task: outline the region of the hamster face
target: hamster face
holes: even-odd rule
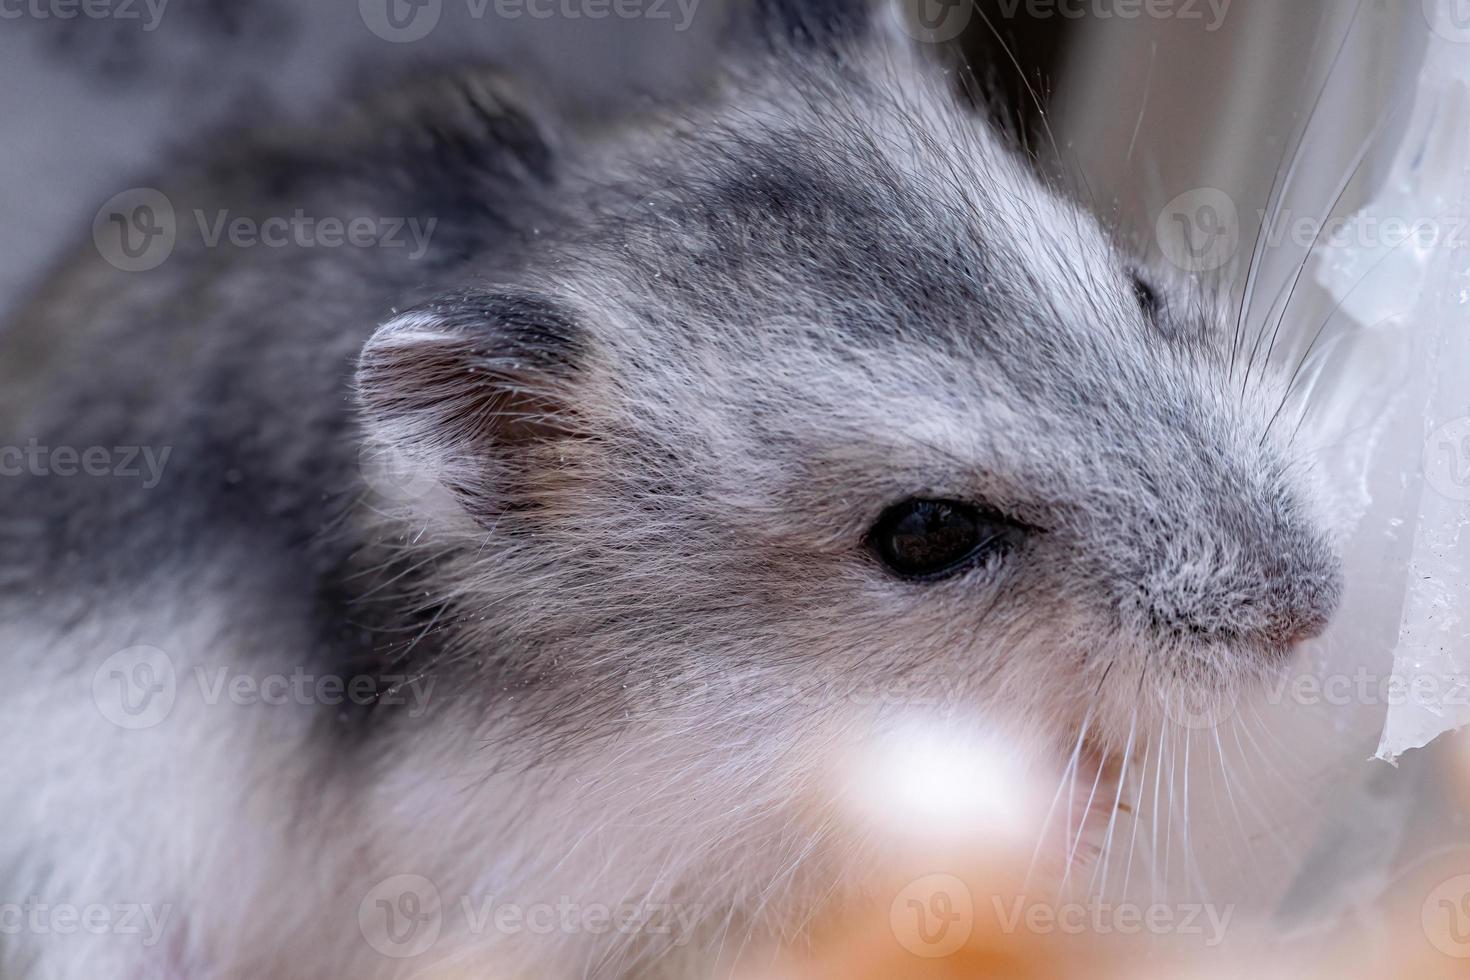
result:
[[[435,535],[463,553],[456,580],[463,660],[497,679],[516,677],[541,724],[587,733],[689,707],[693,691],[716,692],[698,722],[775,740],[915,709],[983,719],[1016,716],[1046,743],[1069,748],[1088,718],[1094,739],[1113,747],[1182,692],[1211,701],[1270,667],[1326,624],[1339,594],[1338,566],[1270,419],[1281,394],[1233,363],[1229,328],[1174,312],[1201,306],[1170,300],[1085,212],[1039,182],[1007,145],[952,102],[944,84],[885,57],[850,57],[837,72],[776,67],[732,80],[723,107],[590,157],[598,173],[569,191],[566,220],[516,282],[474,286],[389,322],[363,352],[360,386],[368,431],[431,467],[456,504]]]

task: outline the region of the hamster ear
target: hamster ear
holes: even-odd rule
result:
[[[506,499],[525,487],[542,446],[579,435],[575,396],[583,347],[581,331],[569,313],[541,294],[512,291],[473,291],[452,295],[402,313],[378,329],[360,354],[356,380],[357,399],[372,451],[390,454],[394,471],[389,496],[420,495],[427,485],[438,484],[455,496],[474,517],[489,516],[502,509]],[[381,491],[381,479],[368,478]],[[383,466],[371,467],[381,477]]]

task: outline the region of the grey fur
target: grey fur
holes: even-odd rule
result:
[[[98,662],[117,649],[147,642],[189,665],[210,649],[246,673],[303,664],[320,673],[373,676],[380,695],[429,676],[443,693],[421,717],[384,703],[356,712],[306,705],[277,723],[239,710],[178,709],[149,745],[220,773],[185,782],[229,822],[207,828],[98,815],[88,831],[120,842],[105,855],[59,851],[30,810],[9,808],[1,866],[14,889],[135,881],[134,860],[168,851],[152,881],[178,904],[185,924],[158,959],[18,942],[0,963],[160,967],[188,976],[400,975],[354,933],[358,899],[385,874],[425,874],[448,896],[484,887],[526,902],[562,886],[589,900],[656,898],[706,910],[692,948],[650,938],[566,936],[499,942],[451,931],[436,950],[528,959],[544,972],[644,975],[651,968],[702,970],[726,929],[779,932],[780,913],[861,873],[799,815],[821,796],[822,747],[899,717],[914,704],[866,705],[854,693],[904,681],[943,717],[1003,719],[1043,756],[1069,748],[1091,708],[1100,744],[1119,750],[1142,689],[1153,706],[1183,685],[1215,691],[1271,668],[1295,640],[1319,631],[1337,599],[1338,567],[1270,417],[1281,390],[1232,369],[1231,338],[1179,295],[1151,322],[1130,285],[1131,260],[1088,214],[1039,180],[1011,146],[952,104],[947,84],[903,52],[876,42],[828,57],[778,49],[734,64],[709,100],[605,135],[570,132],[484,70],[410,86],[320,132],[274,135],[164,184],[177,210],[436,217],[439,229],[421,260],[386,249],[211,249],[187,235],[158,271],[121,274],[84,249],[3,334],[0,416],[18,444],[171,446],[163,481],[148,491],[119,478],[15,480],[0,517],[6,636],[36,712],[66,714]],[[914,495],[980,500],[1039,529],[1019,551],[940,584],[900,582],[871,558],[864,535],[885,507]],[[427,479],[406,495],[363,478],[378,453],[405,460]],[[0,727],[0,751],[34,755],[34,715],[12,713]],[[88,774],[56,771],[54,793],[86,806]],[[76,752],[107,768],[135,742],[90,750],[79,733]],[[146,812],[154,784],[140,773],[125,813]]]

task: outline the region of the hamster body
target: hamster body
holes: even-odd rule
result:
[[[1086,737],[1108,752],[1180,689],[1217,694],[1268,669],[1327,621],[1339,592],[1337,564],[1271,418],[1281,392],[1264,373],[1243,381],[1229,333],[1138,286],[1139,268],[1089,216],[1039,180],[1006,141],[956,105],[946,78],[880,38],[825,47],[780,45],[735,59],[708,101],[608,135],[570,132],[488,69],[410,85],[320,130],[270,135],[157,185],[175,215],[176,243],[157,269],[129,273],[84,248],[0,337],[0,413],[15,448],[0,524],[0,639],[15,679],[0,731],[12,774],[1,794],[0,885],[50,905],[145,904],[159,922],[136,933],[29,930],[0,940],[0,972],[8,976],[405,976],[433,967],[590,976],[706,975],[749,935],[778,936],[822,896],[860,886],[859,851],[823,819],[831,762],[845,745],[916,716],[997,725],[1038,764]],[[371,220],[372,246],[240,243],[227,229],[295,216]],[[552,909],[549,929],[494,914]]]

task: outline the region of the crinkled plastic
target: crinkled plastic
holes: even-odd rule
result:
[[[1358,331],[1394,333],[1401,369],[1333,378],[1334,387],[1393,385],[1399,424],[1382,432],[1360,464],[1370,469],[1402,464],[1400,439],[1423,445],[1415,470],[1403,474],[1390,522],[1407,556],[1391,690],[1377,757],[1390,761],[1470,722],[1470,226],[1470,29],[1454,21],[1454,0],[1444,0],[1441,9],[1425,8],[1437,20],[1418,80],[1411,115],[1386,182],[1373,200],[1353,217],[1342,238],[1350,244],[1332,249],[1317,277]],[[1399,227],[1397,237],[1382,231]]]

